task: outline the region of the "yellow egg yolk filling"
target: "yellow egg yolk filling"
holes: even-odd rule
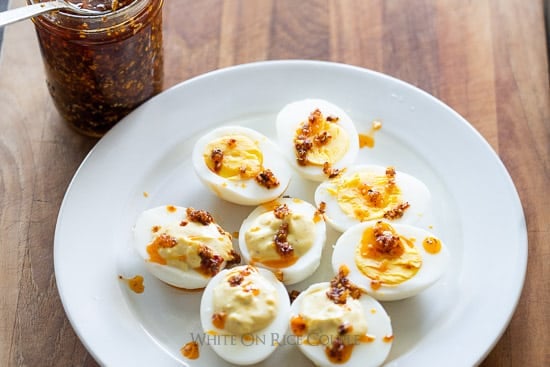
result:
[[[367,324],[363,307],[359,301],[350,297],[347,298],[345,304],[338,304],[334,302],[327,297],[327,292],[330,292],[330,288],[317,288],[309,290],[304,296],[300,310],[300,315],[304,322],[305,331],[308,335],[306,342],[311,345],[328,345],[337,338],[341,338],[345,344],[355,344],[359,338],[367,333]]]
[[[295,133],[294,142],[298,163],[304,166],[309,165],[322,166],[327,164],[330,165],[338,161],[345,155],[349,148],[349,134],[337,123],[339,118],[332,116],[322,116],[324,115],[317,109],[310,114],[307,121],[301,122]]]
[[[163,227],[159,226],[155,226],[153,230],[153,238],[146,249],[149,256],[149,261],[157,264],[170,266],[185,271],[192,269],[206,276],[212,276],[219,270],[224,262],[231,261],[235,256],[232,245],[231,235],[227,233],[222,233],[216,224],[210,224],[206,226],[199,223],[191,222],[183,222],[179,225],[171,225]]]
[[[262,214],[257,217],[245,234],[246,243],[252,262],[260,263],[273,268],[284,268],[292,265],[313,246],[315,239],[315,223],[313,217],[308,217],[302,214],[293,212],[287,209],[284,215],[280,214],[284,206],[278,205],[273,209]],[[289,244],[290,251],[284,252],[279,248],[277,241]]]
[[[363,232],[361,240],[355,251],[355,262],[357,267],[364,275],[373,280],[375,285],[396,285],[404,282],[414,277],[422,265],[422,259],[420,254],[411,240],[407,239],[400,235],[387,223],[379,221],[373,227],[369,227]]]
[[[399,206],[401,202],[401,190],[395,183],[394,174],[396,173],[389,167],[387,175],[379,175],[369,172],[357,172],[350,176],[345,176],[336,179],[334,187],[327,189],[331,195],[336,197],[339,207],[345,214],[362,222],[370,220],[381,219],[394,208]]]
[[[276,318],[278,307],[278,295],[276,289],[268,280],[261,276],[255,268],[248,266],[242,266],[231,269],[219,284],[213,288],[213,306],[214,312],[212,316],[213,325],[218,329],[222,329],[233,335],[244,335],[256,332],[265,328]]]
[[[258,143],[252,139],[243,135],[235,134],[222,137],[214,140],[207,144],[203,153],[204,162],[210,170],[220,176],[232,180],[238,180],[255,178],[263,169],[263,155]]]

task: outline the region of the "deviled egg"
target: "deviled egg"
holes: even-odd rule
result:
[[[291,309],[290,327],[292,334],[296,337],[299,348],[316,366],[325,367],[344,364],[348,366],[367,367],[381,365],[388,356],[393,340],[393,333],[390,318],[378,301],[364,293],[347,278],[348,270],[346,266],[342,266],[333,280],[329,282],[313,284],[299,295],[292,304]]]
[[[358,153],[359,147],[359,140],[356,128],[350,117],[340,108],[329,102],[319,99],[306,99],[288,104],[277,114],[276,123],[279,145],[293,167],[297,170],[300,175],[309,180],[320,181],[336,176],[343,169],[353,163]]]
[[[278,147],[264,135],[254,130],[238,126],[223,126],[209,132],[203,136],[195,143],[192,156],[194,170],[202,182],[215,194],[221,198],[230,202],[243,205],[256,205],[273,200],[281,195],[286,189],[291,179],[291,170],[286,161],[281,159]]]
[[[375,298],[382,301],[399,300],[413,296],[432,285],[442,276],[449,260],[449,252],[440,239],[430,232],[410,225],[398,224],[392,224],[382,221],[372,221],[355,225],[342,234],[337,241],[333,253],[332,262],[333,270],[337,271],[343,265],[349,267],[349,279]]]
[[[161,280],[176,287],[188,289],[204,288],[209,280],[227,265],[240,262],[240,257],[233,249],[231,234],[222,229],[208,212],[191,208],[168,205],[146,210],[140,214],[133,229],[135,246],[138,253],[144,260],[149,271]]]
[[[326,226],[322,214],[312,204],[297,198],[281,198],[274,201],[258,206],[243,222],[239,232],[239,245],[241,253],[245,262],[272,270],[284,284],[294,284],[310,276],[319,266],[322,252],[326,239]]]
[[[355,165],[350,167],[343,173],[336,178],[320,183],[315,192],[315,202],[318,207],[325,202],[325,216],[329,224],[335,229],[342,232],[355,224],[372,220],[382,219],[405,223],[417,221],[426,211],[429,207],[431,198],[430,192],[424,183],[412,176],[402,172],[396,171],[394,167],[386,167],[374,165]]]
[[[247,365],[257,363],[265,359],[274,352],[278,345],[273,341],[283,337],[288,328],[288,315],[290,311],[290,300],[285,287],[270,271],[254,267],[250,265],[244,265],[224,270],[215,276],[205,289],[200,303],[200,317],[203,330],[206,334],[213,336],[214,342],[210,344],[216,354],[230,363],[241,365]]]

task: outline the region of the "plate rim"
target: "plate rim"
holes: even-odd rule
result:
[[[64,266],[60,262],[60,241],[63,217],[70,203],[72,193],[78,179],[89,163],[97,153],[104,145],[109,144],[113,137],[125,128],[127,124],[145,108],[157,102],[160,98],[164,98],[185,88],[194,83],[199,83],[204,79],[215,78],[224,74],[250,70],[256,68],[264,69],[284,67],[312,67],[346,69],[356,72],[371,74],[376,77],[385,79],[402,87],[413,89],[416,93],[420,93],[452,114],[457,118],[477,136],[478,142],[483,144],[492,159],[506,179],[505,184],[514,196],[509,198],[516,207],[521,221],[518,236],[519,242],[516,247],[522,255],[518,262],[520,279],[514,289],[513,302],[509,303],[506,321],[501,324],[482,353],[476,356],[476,363],[480,363],[491,351],[498,342],[508,326],[517,308],[525,283],[528,261],[528,235],[525,215],[517,189],[509,172],[497,153],[476,128],[456,111],[439,99],[416,86],[387,74],[358,66],[330,61],[290,59],[286,60],[279,60],[259,61],[236,65],[214,70],[198,75],[168,88],[143,104],[123,119],[101,139],[96,144],[88,153],[75,172],[67,188],[58,212],[54,236],[54,271],[58,292],[66,315],[73,329],[87,350],[99,364],[105,363],[103,357],[88,343],[85,335],[71,311],[69,298],[65,290],[64,280],[59,271]]]

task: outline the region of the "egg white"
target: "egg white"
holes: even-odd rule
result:
[[[312,247],[293,264],[285,268],[273,268],[257,262],[253,265],[268,269],[275,272],[279,271],[282,272],[282,280],[284,284],[289,285],[297,283],[312,275],[319,266],[323,249],[326,241],[326,226],[322,217],[315,225],[315,238]],[[251,257],[247,246],[245,234],[252,226],[256,218],[262,214],[271,210],[273,210],[260,205],[250,213],[248,217],[244,220],[239,231],[239,248],[244,261],[247,263],[251,263]],[[313,218],[317,210],[313,205],[303,200],[291,198],[279,198],[276,203],[283,204],[287,204],[291,212],[302,214],[306,217]]]
[[[286,289],[282,283],[278,281],[274,275],[269,271],[264,269],[258,268],[259,274],[269,281],[277,291],[278,301],[278,311],[276,317],[267,327],[252,334],[253,340],[245,340],[242,336],[227,337],[223,338],[223,331],[217,329],[212,323],[212,316],[214,312],[213,291],[216,286],[225,279],[227,273],[231,269],[225,269],[214,276],[205,289],[202,296],[200,306],[200,317],[202,328],[205,333],[215,330],[221,337],[219,338],[220,342],[215,342],[210,344],[215,353],[228,362],[240,365],[248,365],[260,362],[269,357],[276,349],[278,345],[275,341],[283,336],[287,332],[288,326],[288,315],[290,311],[290,300]]]
[[[239,126],[223,126],[209,132],[197,140],[194,146],[192,157],[193,166],[196,173],[200,180],[216,195],[225,200],[236,204],[245,205],[256,205],[273,200],[283,194],[289,184],[291,177],[291,170],[286,161],[280,158],[281,154],[278,148],[272,141],[262,134],[252,129]],[[230,180],[214,173],[207,166],[204,160],[203,155],[207,145],[212,141],[233,134],[244,135],[257,143],[263,155],[263,167],[272,171],[279,182],[279,186],[269,189],[259,184],[253,179]]]
[[[303,177],[309,180],[320,181],[327,179],[327,175],[323,171],[323,167],[312,165],[302,166],[297,163],[294,142],[295,134],[301,122],[306,121],[311,112],[318,108],[324,116],[333,115],[339,117],[337,124],[349,135],[349,146],[347,151],[343,157],[338,161],[332,163],[331,168],[338,169],[344,168],[352,164],[356,158],[359,150],[359,140],[356,128],[352,120],[347,113],[337,106],[327,101],[320,99],[306,99],[290,103],[283,107],[277,115],[276,122],[278,142],[282,152],[295,170]]]
[[[329,190],[336,191],[338,179],[349,177],[358,172],[371,172],[384,177],[386,171],[386,167],[374,165],[353,165],[345,170],[339,177],[320,183],[314,194],[316,206],[320,206],[322,201],[326,204],[325,215],[327,222],[336,230],[342,232],[354,225],[361,222],[361,220],[353,216],[346,214],[340,207],[336,197],[331,194]],[[408,202],[411,206],[406,209],[403,216],[390,221],[392,223],[414,223],[418,221],[426,214],[430,207],[431,201],[431,195],[429,190],[423,182],[409,174],[400,171],[396,171],[395,179],[396,185],[401,189],[401,198],[403,202]]]
[[[325,346],[321,345],[311,345],[307,343],[307,336],[304,337],[306,342],[298,343],[298,346],[302,353],[317,366],[324,367],[342,366],[355,367],[373,367],[380,366],[385,360],[390,352],[393,341],[383,341],[384,337],[393,336],[393,332],[390,318],[383,307],[378,301],[364,293],[359,299],[364,311],[367,325],[367,335],[374,337],[373,342],[362,342],[354,346],[350,359],[346,363],[338,364],[332,364],[325,354]],[[294,301],[291,306],[290,319],[300,314],[302,302],[306,294],[310,291],[318,289],[327,289],[331,286],[329,282],[313,284],[300,294]]]
[[[348,278],[355,284],[363,289],[373,297],[381,301],[393,301],[408,298],[416,295],[430,286],[440,279],[444,272],[449,262],[450,256],[448,249],[442,241],[441,244],[441,250],[436,254],[429,254],[423,247],[422,242],[425,237],[438,237],[426,230],[411,225],[390,223],[397,233],[409,239],[414,238],[414,244],[418,251],[422,259],[422,265],[416,274],[410,279],[396,285],[387,285],[382,282],[379,289],[372,289],[371,284],[371,279],[364,275],[357,266],[355,262],[355,252],[356,248],[360,243],[362,235],[366,228],[374,225],[377,221],[371,221],[358,224],[350,228],[340,236],[335,245],[332,257],[332,266],[335,274],[343,263],[348,266],[349,270]]]
[[[159,264],[149,261],[149,255],[147,252],[147,247],[154,239],[153,227],[158,226],[165,227],[171,225],[176,225],[184,220],[188,220],[186,212],[187,208],[178,206],[173,206],[176,210],[172,211],[167,210],[167,206],[159,206],[145,211],[140,214],[133,229],[134,239],[134,244],[138,254],[144,259],[146,267],[152,274],[164,282],[173,286],[186,289],[193,289],[204,288],[211,278],[199,273],[193,269],[185,271],[171,266]]]

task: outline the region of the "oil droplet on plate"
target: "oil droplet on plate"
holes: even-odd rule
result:
[[[194,359],[198,359],[200,355],[198,343],[196,341],[192,341],[185,344],[180,350],[181,354],[186,358],[194,360]]]
[[[368,133],[364,134],[359,134],[359,144],[360,148],[368,147],[369,148],[373,148],[375,144],[375,140],[374,138],[375,132],[381,129],[382,125],[381,121],[375,120],[374,120]]]
[[[135,293],[140,294],[144,292],[144,279],[141,275],[137,275],[131,278],[125,278],[119,274],[119,278],[127,283],[129,289]]]

